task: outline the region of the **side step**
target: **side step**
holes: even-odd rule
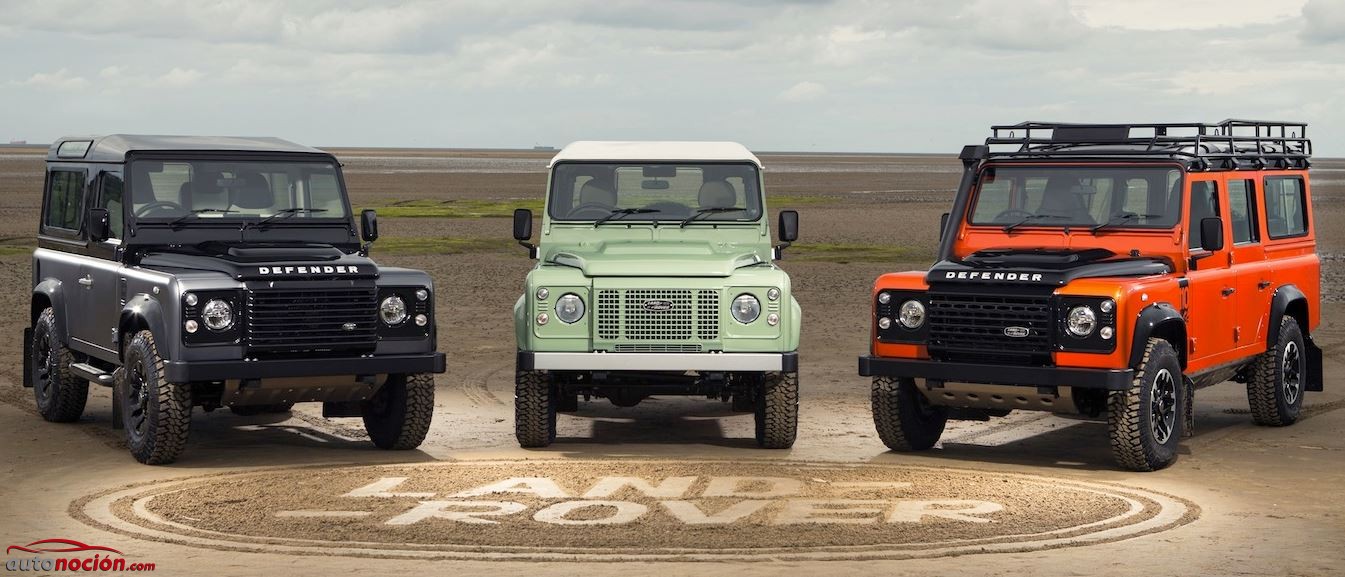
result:
[[[72,363],[70,366],[71,371],[81,378],[105,386],[113,386],[115,378],[113,374],[102,370],[87,363]]]

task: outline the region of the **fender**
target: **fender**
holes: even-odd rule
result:
[[[175,350],[176,336],[168,334],[161,305],[157,300],[144,293],[139,293],[130,298],[123,308],[119,318],[117,344],[119,351],[124,350],[124,345],[133,334],[132,327],[138,325],[146,327],[154,336],[155,340],[161,348],[161,356],[174,359],[175,355],[162,353]]]
[[[800,343],[802,319],[801,307],[796,299],[791,294],[791,330],[788,351],[797,351]]]
[[[517,350],[522,351],[526,349],[530,344],[528,340],[529,335],[527,314],[526,309],[526,294],[519,297],[514,306],[513,313],[515,326],[516,346]]]
[[[1187,362],[1186,345],[1186,330],[1185,321],[1178,310],[1168,303],[1156,303],[1146,307],[1140,312],[1134,328],[1134,333],[1130,351],[1129,367],[1137,367],[1141,362],[1148,339],[1157,332],[1161,334],[1176,331],[1180,336],[1180,341],[1172,343],[1179,353],[1181,365],[1184,370]]]
[[[1302,306],[1305,314],[1310,303],[1307,298],[1294,284],[1279,286],[1272,297],[1270,316],[1268,318],[1267,351],[1271,350],[1278,345],[1280,325],[1279,319],[1287,313],[1291,306]],[[1321,349],[1316,345],[1311,336],[1310,327],[1306,326],[1307,318],[1306,313],[1300,321],[1308,363],[1308,381],[1304,387],[1306,391],[1317,392],[1323,391],[1324,377],[1322,372],[1323,356]]]
[[[66,313],[61,280],[49,278],[37,284],[33,289],[30,299],[30,321],[28,327],[23,330],[23,341],[22,386],[30,388],[33,386],[32,377],[32,328],[42,311],[36,305],[39,297],[45,298],[55,312],[56,329],[54,335],[58,342],[65,343],[66,329]]]

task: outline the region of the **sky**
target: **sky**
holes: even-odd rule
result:
[[[734,140],[758,150],[952,153],[985,138],[989,126],[1030,120],[1072,122],[1211,122],[1231,117],[1309,122],[1317,156],[1345,156],[1345,0],[982,0],[974,1],[854,0],[659,0],[466,0],[389,2],[329,0],[228,0],[185,2],[169,0],[0,0],[0,141],[48,142],[64,134],[139,133],[277,136],[315,146],[467,147],[512,148],[561,145],[574,140]]]

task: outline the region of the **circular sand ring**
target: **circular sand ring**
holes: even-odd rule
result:
[[[896,465],[737,461],[542,461],[451,462],[405,465],[308,467],[264,470],[134,485],[82,498],[71,505],[72,514],[86,523],[135,537],[212,549],[385,558],[583,560],[892,559],[1026,551],[1109,542],[1171,529],[1196,519],[1200,509],[1185,499],[1133,487],[1022,474]]]

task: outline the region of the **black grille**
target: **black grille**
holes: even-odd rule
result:
[[[935,293],[930,295],[929,319],[929,351],[932,356],[946,360],[1022,365],[1049,364],[1054,331],[1050,296],[1012,296]]]
[[[292,353],[338,352],[345,353],[373,351],[377,341],[377,289],[373,287],[345,287],[335,288],[293,288],[252,290],[248,296],[247,344],[250,352],[265,355],[281,355]]]

